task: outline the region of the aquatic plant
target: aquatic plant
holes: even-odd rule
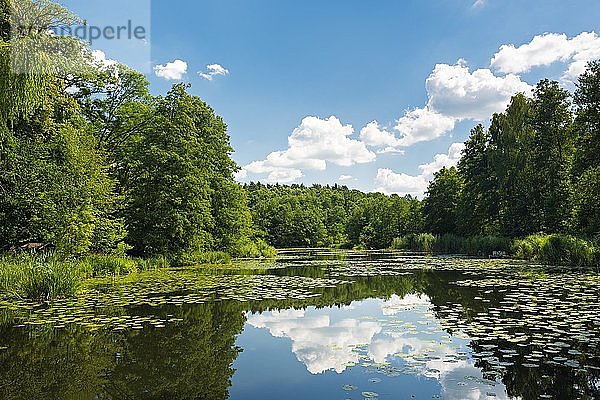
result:
[[[46,300],[75,295],[82,279],[82,273],[76,262],[60,260],[51,254],[37,256],[25,254],[14,256],[0,256],[0,291],[6,293],[12,297],[18,297],[36,300]]]

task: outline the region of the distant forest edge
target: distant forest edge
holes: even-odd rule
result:
[[[495,114],[488,130],[479,124],[472,130],[457,167],[445,168],[436,173],[423,202],[411,197],[387,196],[377,193],[366,194],[343,187],[266,186],[259,184],[246,185],[254,224],[270,244],[277,247],[332,246],[378,249],[391,247],[418,251],[480,255],[503,254],[557,264],[598,265],[598,249],[600,242],[600,62],[592,62],[580,77],[573,95],[556,82],[542,79],[529,98],[524,94],[515,94],[504,113]]]
[[[230,156],[233,151],[224,121],[204,101],[188,93],[188,85],[178,84],[163,96],[151,96],[145,76],[125,66],[98,61],[86,44],[73,38],[55,38],[44,33],[52,26],[72,23],[77,17],[55,3],[18,0],[24,17],[46,24],[31,37],[11,35],[9,18],[12,1],[0,0],[0,248],[6,250],[51,248],[58,259],[74,259],[96,254],[121,256],[127,253],[144,257],[166,256],[184,264],[238,257],[274,256],[274,247],[335,247],[372,249],[395,248],[433,252],[462,252],[484,256],[496,251],[542,261],[584,265],[597,263],[600,232],[600,62],[591,62],[572,95],[556,82],[542,80],[531,96],[516,94],[505,112],[494,116],[489,130],[480,125],[474,128],[457,167],[441,169],[429,185],[426,200],[355,191],[345,187],[240,185],[233,179],[238,167]],[[14,57],[25,43],[36,63],[30,73],[14,73]],[[60,59],[36,57],[35,50],[59,46]]]

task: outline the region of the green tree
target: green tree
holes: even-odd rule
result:
[[[215,115],[212,109],[200,99],[187,93],[185,85],[175,85],[166,97],[156,99],[156,104],[151,108],[142,103],[140,119],[153,122],[145,125],[143,132],[131,136],[123,153],[122,168],[119,174],[119,179],[129,200],[125,212],[125,218],[129,230],[128,241],[142,254],[197,252],[219,250],[236,253],[240,246],[245,247],[251,236],[251,219],[244,194],[233,180],[233,174],[238,168],[230,157],[232,150],[223,120]],[[144,112],[153,113],[152,117],[143,115]]]
[[[576,149],[574,167],[573,171],[575,175],[580,175],[588,169],[598,167],[600,163],[600,61],[594,61],[589,64],[587,70],[580,76],[574,96],[574,102],[576,106],[576,117],[574,125],[574,130],[576,137]]]
[[[106,250],[117,244],[124,236],[123,223],[115,216],[120,200],[114,193],[115,182],[108,176],[106,158],[97,148],[96,141],[90,128],[78,113],[78,104],[63,94],[64,87],[57,83],[54,91],[39,108],[25,118],[19,118],[11,122],[11,128],[2,129],[0,152],[0,245],[5,247],[25,242],[40,242],[54,244],[61,254],[80,254],[92,250]]]
[[[450,168],[445,168],[435,173],[434,179],[429,185],[423,209],[425,224],[425,229],[434,234],[439,234],[456,233],[458,229],[458,208],[464,183],[456,168],[452,167]]]
[[[536,196],[534,183],[535,177],[531,151],[533,144],[534,132],[530,125],[531,101],[522,94],[518,94],[512,98],[506,112],[494,115],[489,131],[489,151],[490,162],[495,178],[491,182],[489,216],[497,225],[496,231],[489,232],[510,237],[517,237],[540,231],[541,226],[539,213],[540,207],[540,199]]]
[[[573,224],[576,232],[591,237],[596,236],[600,234],[600,202],[597,200],[600,199],[600,166],[598,167],[589,169],[578,178],[573,197]]]
[[[551,82],[547,80],[542,80],[535,89],[532,109],[531,124],[535,132],[532,145],[534,180],[531,184],[535,188],[537,197],[541,206],[541,230],[550,233],[564,232],[567,228],[570,212],[570,206],[569,202],[571,193],[570,176],[574,149],[572,132],[571,128],[572,120],[569,101],[570,95],[566,90],[560,88],[558,82]]]
[[[458,208],[458,226],[460,234],[468,236],[486,234],[494,230],[491,226],[491,219],[498,195],[497,190],[497,180],[490,163],[490,156],[488,148],[489,137],[482,125],[477,125],[471,132],[470,136],[466,143],[462,156],[458,164],[458,170],[464,182],[462,193]]]

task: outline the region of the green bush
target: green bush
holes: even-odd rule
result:
[[[450,254],[464,254],[476,256],[488,256],[497,251],[509,254],[511,246],[511,239],[493,236],[477,236],[466,238],[450,234],[436,236],[429,234],[413,234],[394,239],[392,246],[393,249],[414,251],[427,253]]]
[[[171,262],[168,257],[161,255],[157,255],[149,258],[136,259],[139,271],[154,271],[159,269],[170,268]]]
[[[555,234],[553,235],[538,235],[527,236],[525,239],[515,241],[513,248],[513,254],[518,258],[535,261],[552,265],[562,265],[578,267],[585,267],[598,266],[598,251],[593,244],[572,236]]]
[[[97,277],[109,275],[125,275],[139,271],[138,270],[138,263],[134,260],[126,256],[110,255],[91,255],[80,261],[80,268],[87,277]]]
[[[436,243],[437,239],[434,235],[428,234],[412,234],[399,238],[395,238],[392,242],[392,248],[398,250],[405,250],[418,252],[431,253],[434,251],[434,247]]]
[[[551,235],[541,249],[540,256],[540,260],[555,265],[565,265],[581,267],[584,266],[591,266],[594,258],[594,251],[593,246],[585,241],[571,236],[561,235]]]
[[[262,239],[258,238],[253,240],[248,238],[236,247],[237,248],[233,255],[238,258],[273,258],[278,254],[275,248],[269,245]]]

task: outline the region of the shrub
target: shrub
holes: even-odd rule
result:
[[[158,255],[149,258],[139,259],[136,260],[138,265],[138,269],[141,271],[154,271],[160,269],[168,268],[172,264],[168,257],[162,255]]]
[[[418,252],[431,253],[434,251],[434,246],[436,242],[437,238],[430,234],[412,234],[399,238],[395,238],[392,242],[392,248],[399,250],[406,250]]]
[[[578,267],[598,266],[598,252],[594,245],[576,237],[565,235],[538,235],[529,236],[523,239],[515,241],[513,248],[513,254],[518,258],[540,262],[555,265],[564,265]]]
[[[561,235],[550,235],[540,250],[540,261],[546,262],[555,265],[565,265],[581,267],[584,266],[591,266],[594,258],[594,251],[592,246],[585,241],[571,236]]]
[[[135,260],[125,256],[111,255],[90,255],[82,260],[80,263],[80,267],[87,277],[96,277],[110,275],[124,275],[136,272],[138,271],[138,266]]]
[[[278,254],[275,248],[267,244],[263,239],[258,238],[254,240],[248,239],[239,245],[233,255],[239,258],[273,258]]]
[[[394,239],[392,245],[392,249],[407,250],[428,253],[451,254],[462,254],[482,256],[487,256],[492,254],[497,251],[509,253],[511,245],[510,239],[493,236],[477,236],[466,238],[450,234],[436,236],[429,234],[412,234],[403,237]]]

